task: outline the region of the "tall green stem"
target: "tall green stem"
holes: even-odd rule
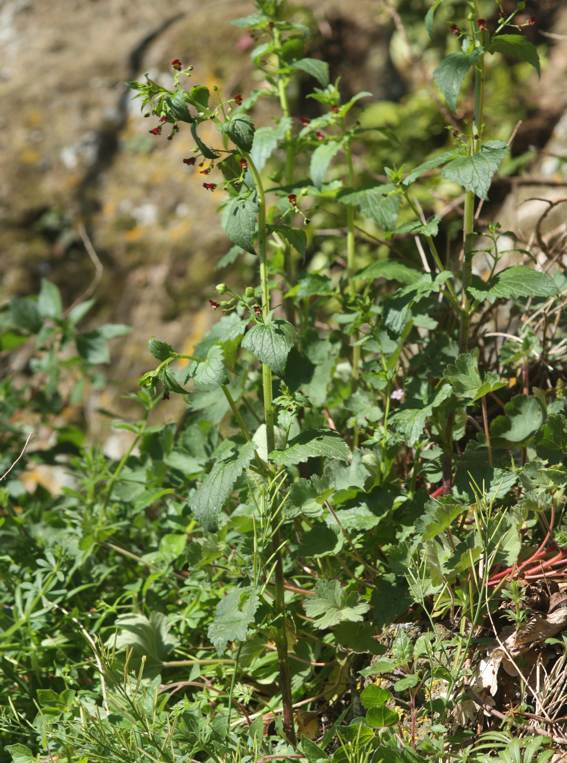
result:
[[[357,293],[356,284],[354,280],[356,269],[355,210],[354,206],[348,204],[347,209],[347,275],[349,282],[349,289],[353,302]],[[357,331],[353,335],[352,364],[352,374],[353,386],[356,387],[360,376],[361,354],[361,347],[357,343],[359,336]],[[351,143],[347,140],[345,151],[347,163],[348,179],[349,187],[352,189],[355,182]],[[355,424],[353,443],[354,448],[358,447],[359,437],[359,427]]]
[[[468,191],[465,196],[465,201],[463,221],[463,261],[461,307],[461,315],[459,337],[459,345],[462,352],[466,352],[468,345],[468,340],[470,313],[470,303],[467,291],[470,284],[472,273],[472,262],[474,254],[475,224],[475,197],[473,192]],[[482,56],[475,68],[475,76],[474,87],[475,91],[474,114],[469,136],[469,154],[473,155],[480,150],[482,141],[484,110],[484,57]]]
[[[285,163],[284,184],[290,186],[293,182],[295,152],[293,142],[293,135],[291,123],[285,133],[286,160]],[[296,277],[293,249],[287,240],[284,244],[284,266],[288,285],[291,286],[295,283]],[[278,73],[277,80],[278,97],[282,114],[285,119],[289,120],[290,116],[290,110],[285,77]],[[294,308],[293,301],[288,299],[285,303],[286,316],[292,323],[294,319]],[[281,38],[279,30],[275,25],[273,32],[273,39],[276,46],[277,50],[281,52]],[[280,69],[285,64],[278,52],[278,64]]]
[[[286,622],[285,596],[281,530],[278,518],[273,519],[272,534],[272,551],[275,562],[275,604],[279,625],[276,643],[279,667],[280,689],[282,699],[284,731],[290,743],[295,744],[296,740],[293,716],[291,685],[291,673],[289,664]],[[255,183],[258,199],[258,244],[260,259],[260,275],[262,298],[262,313],[264,320],[268,319],[271,307],[267,255],[267,231],[266,198],[261,176],[249,154],[246,159]],[[269,366],[262,364],[262,374],[264,413],[268,458],[275,445],[275,420],[273,400],[273,387],[272,372]]]

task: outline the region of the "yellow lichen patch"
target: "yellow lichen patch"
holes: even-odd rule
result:
[[[139,241],[145,237],[146,233],[143,226],[138,225],[128,230],[124,233],[124,240],[130,243]]]
[[[34,149],[30,147],[26,147],[20,151],[19,156],[19,161],[23,164],[28,166],[32,166],[38,164],[41,160],[41,155]]]
[[[170,227],[168,231],[168,237],[170,241],[176,242],[182,240],[187,236],[191,229],[191,223],[187,220],[178,223]]]

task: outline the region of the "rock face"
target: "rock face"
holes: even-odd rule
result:
[[[83,220],[103,270],[96,294],[100,304],[98,318],[133,324],[134,331],[112,372],[119,379],[131,379],[139,370],[147,337],[154,333],[185,347],[204,331],[209,321],[209,309],[203,309],[214,274],[214,263],[228,248],[215,214],[219,197],[202,191],[202,178],[181,163],[188,148],[183,136],[170,142],[152,137],[124,82],[148,72],[155,77],[167,77],[168,63],[175,56],[193,64],[200,82],[222,86],[226,93],[246,92],[257,82],[248,59],[249,40],[229,20],[253,11],[253,3],[240,0],[171,0],[167,3],[139,0],[4,0],[0,7],[0,99],[0,245],[3,255],[2,300],[15,293],[33,293],[44,276],[57,282],[69,303],[85,290],[96,273],[76,228]],[[362,0],[344,14],[340,0],[311,1],[301,4],[320,32],[313,43],[331,63],[333,76],[342,75],[346,90],[366,89],[391,98],[400,95],[400,82],[388,60],[388,28],[377,24],[373,0]]]

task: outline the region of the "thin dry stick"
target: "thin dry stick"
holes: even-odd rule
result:
[[[32,430],[29,434],[20,453],[16,459],[6,471],[0,477],[0,482],[4,480],[10,473],[22,458],[32,437],[34,433]]]
[[[84,224],[81,221],[77,226],[77,231],[88,255],[94,267],[95,271],[94,277],[88,286],[73,302],[66,312],[68,313],[78,304],[84,301],[93,295],[99,284],[103,275],[104,267],[87,232]]]

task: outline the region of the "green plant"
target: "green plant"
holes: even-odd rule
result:
[[[326,63],[309,55],[310,31],[304,14],[277,0],[257,0],[255,13],[234,22],[257,40],[251,58],[262,74],[262,87],[243,96],[192,83],[193,69],[174,58],[169,86],[150,78],[130,84],[153,122],[149,132],[192,142],[184,163],[204,174],[203,192],[220,196],[222,223],[231,245],[222,266],[244,258],[256,265],[256,279],[239,287],[219,283],[210,307],[222,316],[188,356],[156,337],[148,345],[156,364],[140,378],[139,417],[115,423],[132,436],[123,458],[113,461],[87,442],[79,428],[56,427],[58,442],[32,459],[63,462],[74,481],[54,496],[45,488],[29,494],[17,479],[28,460],[14,416],[36,408],[48,422],[63,406],[61,369],[69,365],[92,377],[92,365],[109,359],[102,343],[123,328],[77,332],[88,305],[64,312],[55,286],[44,282],[39,298],[16,299],[2,314],[2,347],[8,354],[35,336],[40,358],[26,361],[30,376],[23,387],[16,372],[2,386],[8,480],[0,494],[4,609],[0,617],[7,751],[19,763],[47,755],[60,760],[266,761],[270,760],[353,761],[481,760],[502,745],[501,760],[547,760],[549,742],[529,729],[540,700],[522,675],[517,705],[505,697],[488,703],[481,667],[493,639],[502,641],[511,599],[515,628],[528,621],[521,578],[562,579],[567,564],[550,542],[561,537],[566,480],[565,398],[557,374],[566,327],[560,311],[567,281],[559,268],[537,266],[543,251],[516,241],[513,251],[531,264],[509,264],[500,249],[501,229],[478,218],[496,172],[506,165],[509,140],[492,117],[486,82],[500,70],[499,55],[540,70],[537,48],[522,34],[528,25],[521,2],[508,13],[497,2],[432,3],[424,27],[432,38],[459,13],[463,21],[434,48],[449,49],[431,75],[453,117],[445,145],[429,155],[391,162],[403,152],[392,129],[372,123],[370,93],[344,98]],[[307,77],[318,116],[294,118],[293,81]],[[181,396],[187,405],[182,420],[165,424],[157,417],[172,394]],[[261,97],[276,111],[271,124],[256,127],[252,116]],[[449,202],[462,196],[463,208],[441,215],[434,194]],[[500,733],[475,739],[477,728],[500,724]],[[469,80],[472,98],[458,100]],[[37,392],[48,373],[47,395]]]

